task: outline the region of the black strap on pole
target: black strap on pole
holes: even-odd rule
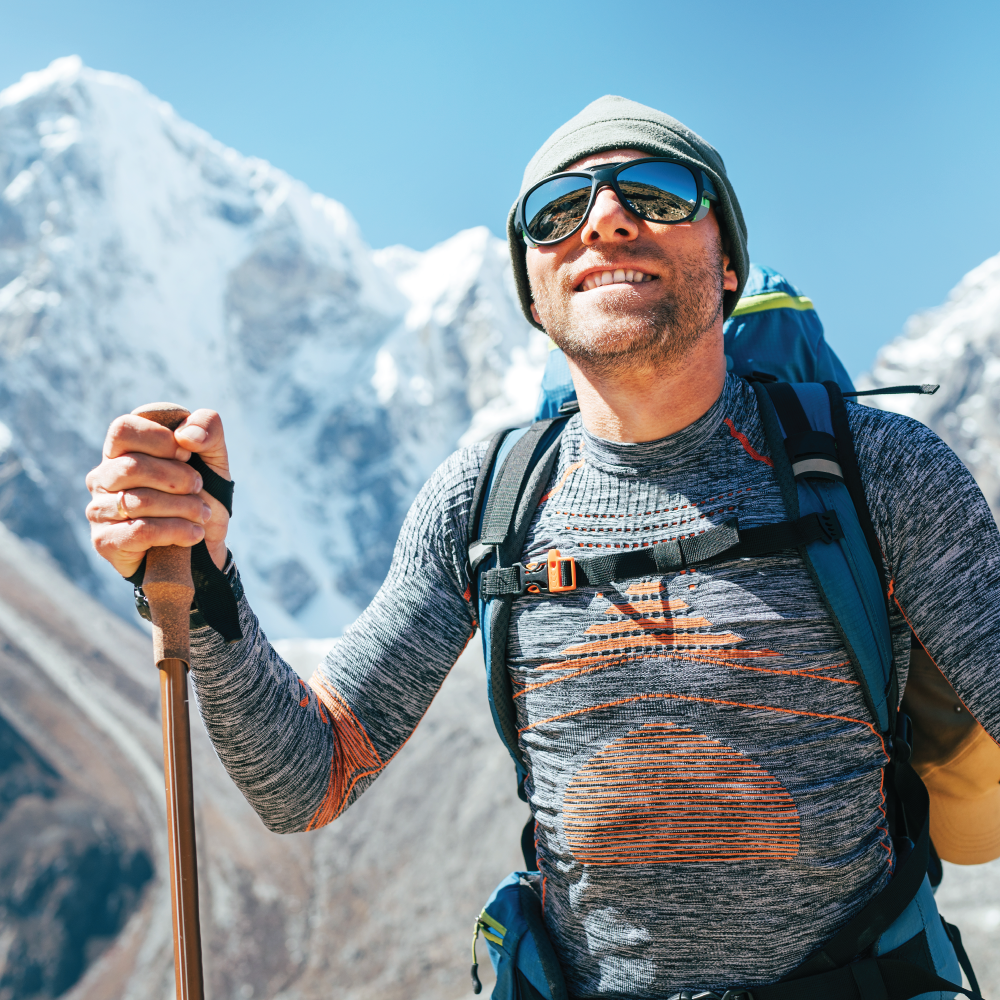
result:
[[[237,600],[226,574],[215,565],[204,539],[191,548],[191,569],[195,592],[192,609],[199,611],[205,622],[221,635],[228,644],[242,639]],[[231,517],[233,512],[234,482],[226,479],[211,469],[199,454],[193,453],[187,463],[201,475],[205,491],[225,507]],[[144,599],[140,588],[145,575],[146,562],[145,557],[134,574],[126,579],[136,587],[137,599]]]

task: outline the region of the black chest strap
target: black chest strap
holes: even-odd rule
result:
[[[641,548],[582,558],[555,556],[539,562],[490,569],[483,574],[481,585],[483,597],[553,594],[656,573],[673,572],[714,561],[755,557],[802,546],[817,541],[830,543],[842,537],[843,531],[835,512],[829,511],[822,514],[812,513],[796,520],[740,529],[734,517],[702,533]],[[558,564],[554,577],[552,565],[554,559]]]

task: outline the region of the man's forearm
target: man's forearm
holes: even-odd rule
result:
[[[229,645],[210,627],[195,629],[191,632],[192,675],[202,717],[226,770],[269,829],[282,834],[306,830],[327,794],[336,735],[314,692],[272,648],[244,596],[239,603],[243,639]]]

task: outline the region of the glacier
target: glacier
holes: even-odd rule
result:
[[[230,539],[248,594],[268,633],[280,637],[336,634],[367,604],[386,574],[400,524],[419,487],[454,448],[531,418],[548,341],[523,319],[514,291],[506,245],[481,226],[423,252],[396,246],[372,252],[346,209],[262,160],[241,155],[192,125],[130,78],[89,68],[67,56],[0,92],[0,521],[49,552],[73,579],[120,613],[133,617],[130,588],[92,551],[83,512],[87,499],[83,476],[98,462],[107,425],[116,416],[157,398],[216,410],[223,416],[237,491]]]

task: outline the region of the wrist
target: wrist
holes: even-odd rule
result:
[[[212,545],[206,543],[210,556],[218,569],[225,570],[229,557],[229,551],[227,547],[225,539]]]
[[[238,603],[243,595],[243,586],[234,559],[227,548],[223,545],[223,565],[219,567],[225,574],[227,583]],[[152,621],[148,601],[139,583],[134,581],[134,593],[136,608],[140,616],[148,621]],[[197,628],[209,625],[197,607],[197,600],[193,600],[190,611],[190,628]]]

